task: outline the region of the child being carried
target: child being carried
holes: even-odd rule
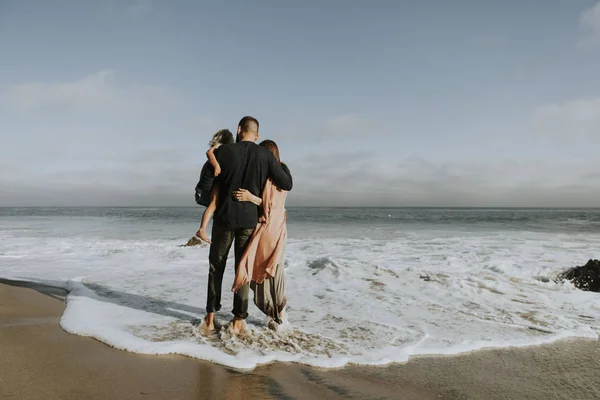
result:
[[[202,241],[210,244],[210,240],[206,232],[207,225],[216,210],[217,196],[217,190],[214,184],[210,191],[203,191],[198,195],[197,193],[197,201],[198,203],[207,207],[204,212],[202,217],[200,229],[196,232],[196,237]],[[227,129],[221,129],[214,134],[212,139],[209,143],[210,147],[206,154],[210,164],[213,168],[215,178],[221,174],[221,168],[214,154],[215,150],[222,145],[235,143],[234,142],[233,134]]]

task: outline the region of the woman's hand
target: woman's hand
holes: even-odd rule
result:
[[[248,190],[244,189],[240,189],[238,190],[233,192],[233,194],[234,198],[238,201],[251,201],[251,200],[253,196]]]
[[[245,189],[239,189],[233,192],[233,197],[236,201],[251,202],[258,206],[262,205],[262,199],[252,194],[252,193]]]
[[[219,165],[217,164],[214,169],[214,177],[218,177],[221,173],[221,169]]]

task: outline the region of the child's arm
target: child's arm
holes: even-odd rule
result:
[[[210,163],[213,167],[214,171],[214,177],[216,177],[220,175],[221,171],[220,165],[217,160],[214,154],[214,151],[221,145],[219,144],[215,144],[214,146],[209,149],[206,153],[206,155]]]
[[[207,243],[211,243],[211,241],[206,233],[206,229],[210,220],[213,216],[215,211],[218,197],[218,189],[216,185],[213,188],[211,201],[206,209],[203,214],[200,228],[196,234],[200,239]]]

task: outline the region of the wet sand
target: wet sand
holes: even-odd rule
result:
[[[265,366],[248,373],[240,373],[214,364],[181,356],[140,355],[114,349],[93,339],[67,334],[57,324],[64,307],[64,291],[40,285],[4,281],[0,286],[0,399],[238,399],[243,398],[280,399],[510,399],[600,399],[600,342],[578,340],[528,348],[479,351],[458,356],[413,358],[408,363],[377,367],[350,367],[333,370],[319,369],[293,364],[278,363]]]

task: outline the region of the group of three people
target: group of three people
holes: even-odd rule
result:
[[[232,330],[237,333],[242,333],[245,326],[244,321],[248,316],[248,300],[250,287],[254,292],[254,302],[269,318],[268,327],[275,330],[284,322],[286,301],[284,282],[284,249],[287,237],[285,202],[287,194],[293,187],[292,177],[288,167],[280,161],[278,147],[272,140],[264,140],[258,146],[259,132],[259,122],[255,117],[246,116],[239,121],[236,142],[231,132],[225,129],[215,132],[207,154],[208,160],[204,165],[196,190],[196,202],[207,207],[202,217],[201,226],[196,235],[202,240],[210,244],[208,286],[206,316],[201,326],[205,332],[215,331],[214,313],[221,309],[221,294],[223,277],[230,248],[234,243],[235,263],[235,277],[232,289],[234,293]],[[207,234],[207,225],[213,217],[212,231],[210,239]]]

